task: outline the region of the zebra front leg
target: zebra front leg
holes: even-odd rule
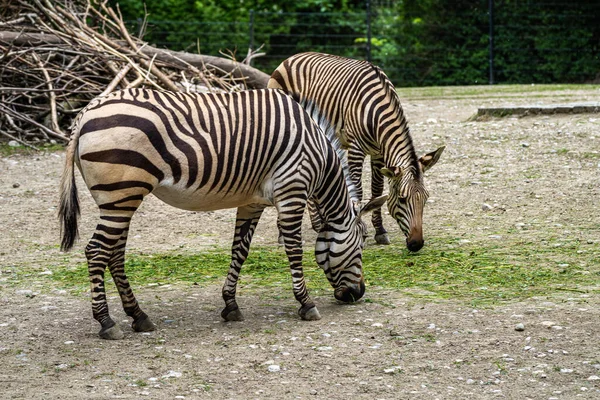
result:
[[[372,178],[371,185],[371,198],[377,198],[383,194],[384,186],[384,177],[381,170],[385,165],[382,158],[371,156],[371,174]],[[377,244],[390,245],[390,240],[387,231],[383,226],[382,209],[378,208],[372,211],[372,223],[375,229],[375,240]]]
[[[280,211],[280,215],[281,226],[285,244],[285,249],[289,262],[295,299],[300,302],[301,306],[298,312],[300,317],[304,320],[317,320],[321,319],[319,312],[309,295],[304,277],[302,265],[302,259],[303,253],[302,249],[301,226],[304,206],[296,208],[293,212],[287,211],[288,212]]]
[[[227,321],[243,321],[243,316],[235,299],[237,284],[240,272],[243,264],[247,257],[254,232],[257,224],[265,207],[251,205],[238,208],[237,212],[235,233],[232,248],[232,257],[228,274],[222,290],[222,295],[225,302],[225,307],[221,313],[221,317]]]

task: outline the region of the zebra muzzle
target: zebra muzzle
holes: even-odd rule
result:
[[[364,294],[365,290],[365,286],[364,281],[361,280],[360,285],[346,286],[338,288],[334,291],[334,297],[338,300],[347,303],[355,302],[359,300]]]

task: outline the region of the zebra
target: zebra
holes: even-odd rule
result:
[[[384,176],[389,179],[389,196],[387,202],[389,211],[406,237],[407,248],[411,251],[419,251],[424,244],[422,227],[423,209],[429,195],[424,184],[423,174],[439,160],[445,145],[417,159],[408,124],[394,86],[382,70],[371,63],[327,54],[310,52],[295,55],[285,60],[274,70],[268,83],[268,88],[275,88],[300,95],[301,100],[309,100],[315,103],[336,128],[336,135],[348,151],[348,160],[351,177],[358,190],[358,196],[362,198],[361,173],[366,154],[371,156],[372,198],[381,196],[384,186]],[[373,210],[372,217],[376,243],[389,245],[390,241],[383,223],[381,209]],[[310,218],[316,220],[318,225],[318,216]]]
[[[70,251],[78,235],[79,203],[74,172],[76,164],[100,211],[99,223],[85,250],[91,287],[93,316],[101,325],[99,336],[105,339],[122,339],[123,332],[110,317],[105,293],[104,272],[108,268],[117,287],[126,314],[133,319],[133,331],[153,331],[155,327],[136,300],[124,270],[125,248],[131,219],[145,197],[151,193],[167,204],[186,210],[203,211],[237,207],[231,262],[222,292],[225,303],[221,316],[226,322],[244,319],[235,298],[237,281],[243,264],[248,254],[253,233],[265,207],[276,206],[282,227],[295,297],[300,304],[299,315],[304,320],[320,320],[320,315],[306,288],[302,266],[301,222],[306,202],[311,198],[324,220],[324,227],[318,234],[315,249],[316,260],[334,289],[334,297],[343,302],[357,301],[365,292],[362,270],[362,256],[366,227],[360,220],[361,216],[384,203],[385,197],[378,198],[356,211],[350,198],[341,160],[333,147],[301,105],[282,91],[268,89],[216,94],[191,94],[143,89],[127,89],[94,99],[76,117],[66,155],[60,190],[61,250]]]

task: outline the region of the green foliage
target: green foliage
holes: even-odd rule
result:
[[[285,58],[302,51],[320,51],[362,59],[366,57],[366,10],[364,1],[303,0],[294,2],[258,0],[216,1],[155,0],[147,4],[149,23],[146,39],[155,45],[216,55],[221,51],[237,52],[237,59],[245,57],[247,46],[259,47],[262,43],[267,56],[255,59],[255,66],[269,73]],[[372,27],[371,60],[382,68],[397,86],[424,86],[486,84],[489,80],[489,2],[485,0],[407,0],[399,2],[380,2],[372,0]],[[494,82],[517,83],[585,82],[595,79],[600,71],[600,4],[596,1],[566,2],[494,0]],[[122,12],[132,30],[137,31],[144,14],[144,4],[137,0],[118,0]]]

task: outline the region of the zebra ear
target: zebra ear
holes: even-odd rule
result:
[[[386,177],[391,179],[394,178],[401,177],[403,173],[402,168],[398,167],[394,167],[393,169],[387,167],[383,167],[380,171]]]
[[[357,220],[358,220],[364,215],[369,212],[373,211],[381,207],[386,201],[388,197],[388,195],[384,195],[376,198],[372,199],[360,208],[357,214]]]
[[[422,170],[424,172],[431,168],[432,166],[436,164],[445,148],[445,146],[442,146],[436,150],[423,156],[419,159],[419,163],[421,164]]]

